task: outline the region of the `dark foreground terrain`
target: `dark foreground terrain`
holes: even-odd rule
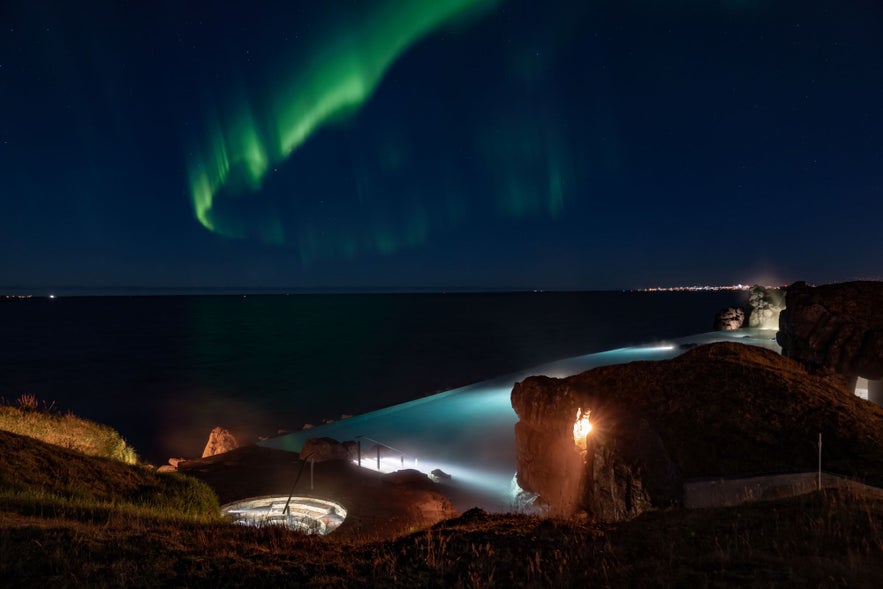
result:
[[[245,528],[222,521],[212,491],[200,481],[177,474],[158,475],[147,467],[127,465],[111,459],[78,455],[28,437],[0,431],[0,575],[4,587],[118,586],[123,587],[189,586],[234,587],[308,586],[551,587],[574,586],[783,586],[883,587],[883,499],[844,491],[828,491],[789,499],[710,510],[676,509],[647,513],[630,522],[609,526],[582,520],[547,520],[525,515],[491,515],[474,510],[435,526],[379,541],[349,537],[307,537],[279,528]]]
[[[110,451],[85,451],[45,442],[69,426],[68,419],[30,409],[7,412],[7,430],[0,429],[0,583],[4,587],[268,587],[291,586],[330,587],[586,587],[704,587],[715,586],[883,587],[883,498],[841,489],[727,508],[696,510],[673,508],[645,513],[633,520],[611,526],[582,519],[554,520],[518,514],[492,515],[474,510],[426,529],[416,522],[381,539],[371,533],[310,537],[280,528],[247,528],[226,523],[219,514],[217,495],[206,483],[178,473],[158,474],[149,466],[123,463]],[[100,426],[92,435],[89,424],[77,424],[78,437],[106,437]],[[27,424],[28,436],[7,431]]]
[[[0,506],[0,570],[5,586],[208,586],[217,587],[304,586],[553,587],[576,586],[786,586],[883,587],[883,501],[835,491],[780,501],[757,503],[736,508],[651,513],[616,527],[599,527],[586,522],[547,520],[521,515],[489,515],[475,510],[429,529],[383,542],[336,541],[330,537],[306,537],[278,528],[253,529],[213,522],[131,513],[109,507],[75,507],[32,500],[5,498]]]

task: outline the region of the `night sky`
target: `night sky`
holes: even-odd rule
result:
[[[3,0],[0,17],[0,290],[85,288],[282,289],[600,289],[687,284],[821,282],[882,277],[880,228],[883,211],[883,5],[878,0],[784,1],[738,0],[624,1],[449,0],[209,1],[82,1]]]

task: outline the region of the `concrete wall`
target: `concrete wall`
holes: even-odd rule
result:
[[[878,380],[868,380],[868,400],[877,404],[878,405],[883,406],[883,379]]]

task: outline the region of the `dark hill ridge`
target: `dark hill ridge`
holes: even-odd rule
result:
[[[182,514],[217,517],[218,511],[217,498],[207,486],[192,478],[176,475],[158,474],[149,467],[130,465],[111,459],[89,456],[26,436],[0,430],[0,495],[19,493],[56,496],[60,499],[99,504],[127,504],[134,507],[147,506]]]
[[[684,479],[809,471],[816,469],[816,442],[818,431],[823,434],[823,469],[883,484],[883,409],[848,393],[841,378],[812,375],[799,363],[762,348],[732,343],[718,343],[693,349],[672,360],[600,367],[566,379],[531,377],[514,387],[511,402],[520,419],[516,427],[516,453],[519,483],[525,490],[537,492],[564,513],[586,508],[597,514],[610,509],[638,514],[650,505],[680,503]],[[593,427],[587,456],[581,456],[573,441],[573,425],[578,408],[591,410]],[[611,509],[610,500],[619,505]]]

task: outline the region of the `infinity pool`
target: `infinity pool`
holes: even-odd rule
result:
[[[455,506],[461,510],[476,506],[495,512],[510,511],[516,507],[515,497],[519,489],[513,484],[516,468],[514,450],[514,428],[517,418],[510,402],[510,394],[514,384],[534,374],[560,378],[573,375],[595,367],[641,360],[660,360],[675,358],[690,346],[722,341],[733,341],[780,351],[775,341],[775,331],[748,328],[730,332],[710,332],[670,341],[617,349],[560,360],[493,379],[264,441],[262,446],[298,452],[309,438],[330,437],[340,441],[361,440],[363,467],[377,469],[379,447],[380,471],[389,472],[403,468],[415,468],[427,474],[437,469],[451,477],[438,480],[457,489]]]

